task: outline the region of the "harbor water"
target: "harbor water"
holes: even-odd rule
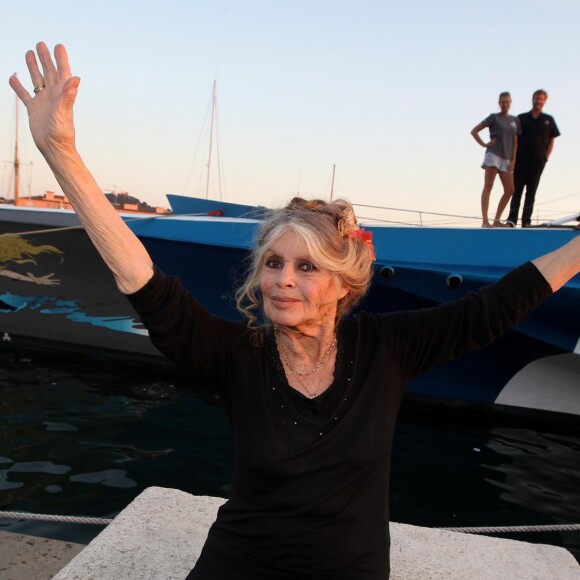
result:
[[[4,342],[0,351],[0,510],[5,511],[112,518],[148,486],[172,487],[194,494],[227,497],[230,483],[232,448],[231,434],[225,413],[216,401],[170,371],[138,362],[68,352],[18,348]],[[397,428],[392,464],[391,493],[391,517],[394,521],[431,527],[530,526],[580,523],[580,421],[559,421],[501,414],[478,408],[434,406],[405,401]],[[0,518],[0,530],[86,543],[102,529],[98,526]],[[580,532],[552,532],[509,532],[495,535],[526,541],[565,546],[580,562]]]

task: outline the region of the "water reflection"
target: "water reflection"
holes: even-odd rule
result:
[[[95,483],[114,488],[126,488],[137,487],[137,482],[131,479],[126,476],[126,471],[117,469],[109,469],[97,472],[75,475],[70,478],[70,481],[75,482]]]
[[[570,522],[571,517],[580,523],[580,478],[578,462],[580,454],[580,448],[578,439],[569,435],[510,428],[499,428],[491,430],[487,448],[495,453],[500,459],[500,465],[482,465],[494,473],[489,478],[490,484],[500,489],[500,499],[527,510],[529,506],[535,506],[535,510],[560,522]]]
[[[204,402],[189,390],[189,385],[182,382],[178,388],[168,380],[168,374],[135,365],[103,359],[33,351],[0,356],[0,457],[0,508],[5,510],[108,517],[118,512],[145,488],[154,485],[180,488],[195,493],[226,496],[230,479],[231,437],[225,414],[214,405]]]
[[[451,415],[432,409],[427,413],[405,413],[397,428],[391,483],[391,515],[393,520],[436,527],[496,527],[567,524],[580,524],[580,424],[542,425],[536,421],[527,421],[470,413],[465,416],[455,410]],[[546,532],[496,534],[500,537],[565,546],[580,562],[580,532]]]

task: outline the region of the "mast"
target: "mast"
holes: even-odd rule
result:
[[[16,97],[16,118],[15,143],[14,166],[14,206],[18,206],[19,196],[20,169],[19,152],[19,145],[18,141],[19,133],[19,104],[18,97]]]
[[[331,202],[333,198],[334,182],[335,176],[335,172],[336,164],[333,164],[332,178],[331,187],[330,198]]]
[[[211,124],[210,133],[209,150],[207,168],[206,198],[209,199],[209,189],[210,179],[211,163],[213,144],[213,138],[215,121],[216,113],[216,82],[215,78],[213,84],[212,101],[212,105]]]

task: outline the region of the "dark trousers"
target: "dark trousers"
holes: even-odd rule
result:
[[[526,190],[525,198],[521,221],[522,226],[529,226],[531,222],[536,192],[539,184],[540,178],[546,163],[530,159],[519,159],[518,157],[516,164],[514,175],[515,188],[511,200],[508,221],[517,224],[520,205],[524,187]]]

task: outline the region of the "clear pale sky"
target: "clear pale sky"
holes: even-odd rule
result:
[[[204,195],[209,141],[209,111],[213,81],[217,78],[223,200],[279,206],[295,194],[320,197],[330,196],[333,164],[336,168],[333,196],[344,196],[356,203],[478,217],[483,174],[480,166],[484,151],[472,138],[469,130],[490,113],[498,111],[498,92],[511,91],[513,115],[530,109],[532,91],[543,87],[550,95],[544,111],[554,115],[561,132],[541,181],[534,217],[544,220],[572,213],[580,208],[580,85],[578,63],[580,55],[580,0],[478,2],[454,0],[393,2],[385,0],[99,0],[47,2],[4,2],[0,38],[0,195],[10,196],[15,120],[15,99],[7,80],[14,71],[31,88],[23,54],[39,40],[67,45],[73,72],[82,78],[76,109],[77,145],[102,188],[128,192],[152,204],[167,207],[165,193]],[[31,141],[22,108],[20,135],[23,194],[60,189]],[[415,223],[416,215],[396,213],[390,218]],[[491,195],[494,209],[501,194],[498,182]],[[359,209],[361,216],[377,215],[373,209]],[[219,189],[212,187],[210,197],[220,197]],[[425,222],[439,223],[439,219],[425,217]],[[217,180],[217,163],[211,165]]]

